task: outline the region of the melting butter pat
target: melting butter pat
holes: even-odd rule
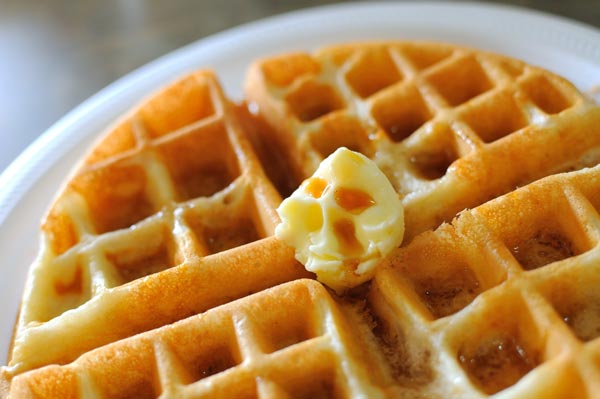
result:
[[[363,155],[341,147],[322,162],[312,177],[306,179],[291,196],[284,200],[277,210],[282,222],[275,229],[276,236],[295,248],[295,256],[308,270],[316,274],[318,280],[339,292],[358,285],[372,278],[377,266],[384,257],[402,242],[404,231],[404,215],[401,200],[386,177],[372,161]]]

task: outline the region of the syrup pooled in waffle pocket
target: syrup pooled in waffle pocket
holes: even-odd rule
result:
[[[287,54],[257,61],[247,73],[246,104],[234,105],[224,95],[213,72],[192,73],[156,94],[118,122],[92,149],[58,195],[43,223],[40,252],[28,278],[8,364],[1,369],[3,395],[13,398],[326,397],[531,397],[598,397],[600,376],[600,311],[598,258],[600,169],[596,165],[600,151],[600,109],[561,77],[514,59],[450,45],[414,42],[338,45],[309,54]],[[331,290],[296,261],[294,249],[274,236],[280,203],[317,170],[322,160],[343,146],[369,157],[388,179],[404,209],[403,243],[375,267],[371,280],[350,289]]]

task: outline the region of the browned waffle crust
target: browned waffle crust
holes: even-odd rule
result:
[[[109,130],[84,158],[55,200],[43,223],[40,253],[29,276],[8,365],[0,372],[0,390],[14,398],[301,397],[484,397],[498,392],[499,397],[595,397],[600,390],[600,298],[594,288],[600,280],[598,266],[600,167],[564,174],[554,174],[596,164],[600,153],[600,109],[563,79],[543,70],[506,57],[444,44],[406,42],[343,45],[308,54],[289,54],[255,62],[246,81],[248,109],[230,103],[212,73],[206,70],[186,76],[148,99]],[[402,197],[406,211],[406,243],[384,261],[373,281],[339,298],[313,279],[294,259],[294,251],[273,237],[279,202],[326,157],[341,145],[363,152],[380,166]]]

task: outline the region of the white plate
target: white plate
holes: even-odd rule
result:
[[[228,93],[236,98],[241,95],[241,85],[247,65],[256,57],[296,49],[309,49],[329,43],[368,39],[429,39],[456,43],[504,53],[547,68],[567,77],[583,90],[589,90],[600,83],[600,31],[578,23],[536,12],[504,6],[470,3],[355,3],[316,8],[275,17],[242,26],[193,43],[153,62],[124,77],[92,97],[61,119],[26,150],[0,177],[0,348],[0,365],[5,359],[28,268],[36,253],[39,221],[49,203],[72,166],[99,133],[118,116],[148,93],[185,72],[202,67],[210,67],[217,71]]]

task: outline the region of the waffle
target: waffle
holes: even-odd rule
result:
[[[600,137],[597,133],[599,111],[596,105],[563,79],[544,70],[513,59],[480,51],[435,43],[405,42],[344,45],[321,49],[314,54],[298,53],[277,56],[257,61],[249,70],[245,91],[249,104],[273,129],[266,139],[289,158],[289,166],[298,182],[310,176],[322,160],[341,145],[360,152],[374,160],[404,198],[406,224],[405,243],[417,234],[451,220],[459,210],[472,207],[547,175],[594,165],[600,160]]]
[[[513,59],[449,45],[409,42],[401,43],[343,45],[309,54],[290,54],[258,61],[250,68],[246,82],[246,103],[236,105],[226,98],[213,72],[202,71],[186,76],[151,97],[116,124],[93,146],[56,198],[43,222],[40,251],[28,278],[8,365],[0,370],[0,393],[14,397],[166,398],[171,397],[482,397],[498,392],[505,397],[572,391],[580,397],[595,397],[600,359],[594,269],[598,168],[556,175],[527,186],[542,177],[597,164],[600,156],[600,109],[560,77]],[[324,287],[294,259],[294,250],[272,236],[279,221],[275,208],[339,145],[358,150],[377,162],[404,200],[406,229],[404,245],[383,262],[373,281],[339,296]],[[504,194],[509,194],[477,208],[454,215]],[[551,260],[537,259],[549,251]],[[528,225],[527,215],[539,222]]]
[[[69,362],[88,350],[140,332],[164,325],[271,286],[309,275],[294,259],[292,251],[271,237],[278,218],[275,210],[282,199],[263,172],[259,161],[235,117],[235,108],[223,95],[213,73],[199,72],[183,78],[146,101],[141,107],[114,126],[85,159],[54,202],[43,224],[40,254],[32,267],[16,328],[8,376],[47,364]]]

